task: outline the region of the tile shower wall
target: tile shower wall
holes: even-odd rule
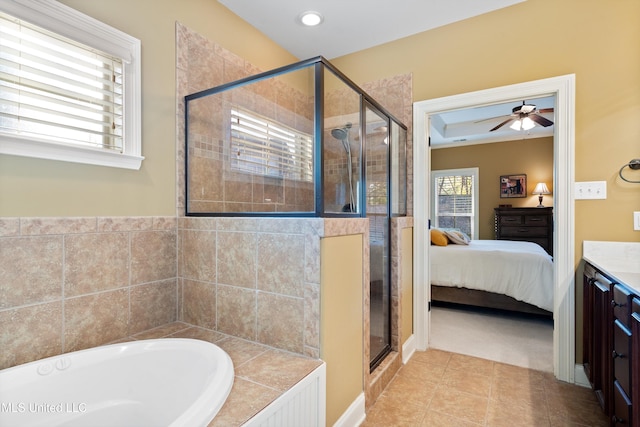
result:
[[[176,217],[88,217],[84,218],[0,218],[0,349],[0,369],[63,353],[101,345],[176,320],[177,314],[177,248]]]
[[[320,239],[324,232],[324,220],[315,218],[304,219],[254,218],[206,218],[184,217],[178,219],[179,251],[179,286],[181,293],[179,320],[198,326],[315,358],[319,357],[319,331]]]

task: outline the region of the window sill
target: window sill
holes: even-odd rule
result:
[[[0,154],[12,155],[35,158],[46,159],[78,163],[135,170],[139,170],[144,157],[139,156],[77,146],[53,143],[49,141],[41,141],[16,137],[11,137],[3,136],[0,140]]]

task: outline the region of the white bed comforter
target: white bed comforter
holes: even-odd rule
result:
[[[553,311],[553,264],[552,259],[543,248],[534,243],[502,240],[472,240],[469,245],[430,246],[430,267],[431,284],[452,287],[461,287],[492,292],[507,295],[546,310]]]

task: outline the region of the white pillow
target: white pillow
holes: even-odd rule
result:
[[[451,242],[455,244],[465,245],[469,245],[470,240],[471,240],[468,235],[467,236],[464,232],[457,230],[443,230],[445,235],[446,235]]]

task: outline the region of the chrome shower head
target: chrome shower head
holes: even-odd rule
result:
[[[340,128],[336,128],[331,130],[331,135],[335,138],[342,141],[347,140],[349,136],[349,130],[353,127],[352,123],[348,122],[344,126]]]
[[[347,139],[348,135],[347,129],[343,128],[335,128],[331,130],[331,135],[335,138],[342,141],[346,139]]]

